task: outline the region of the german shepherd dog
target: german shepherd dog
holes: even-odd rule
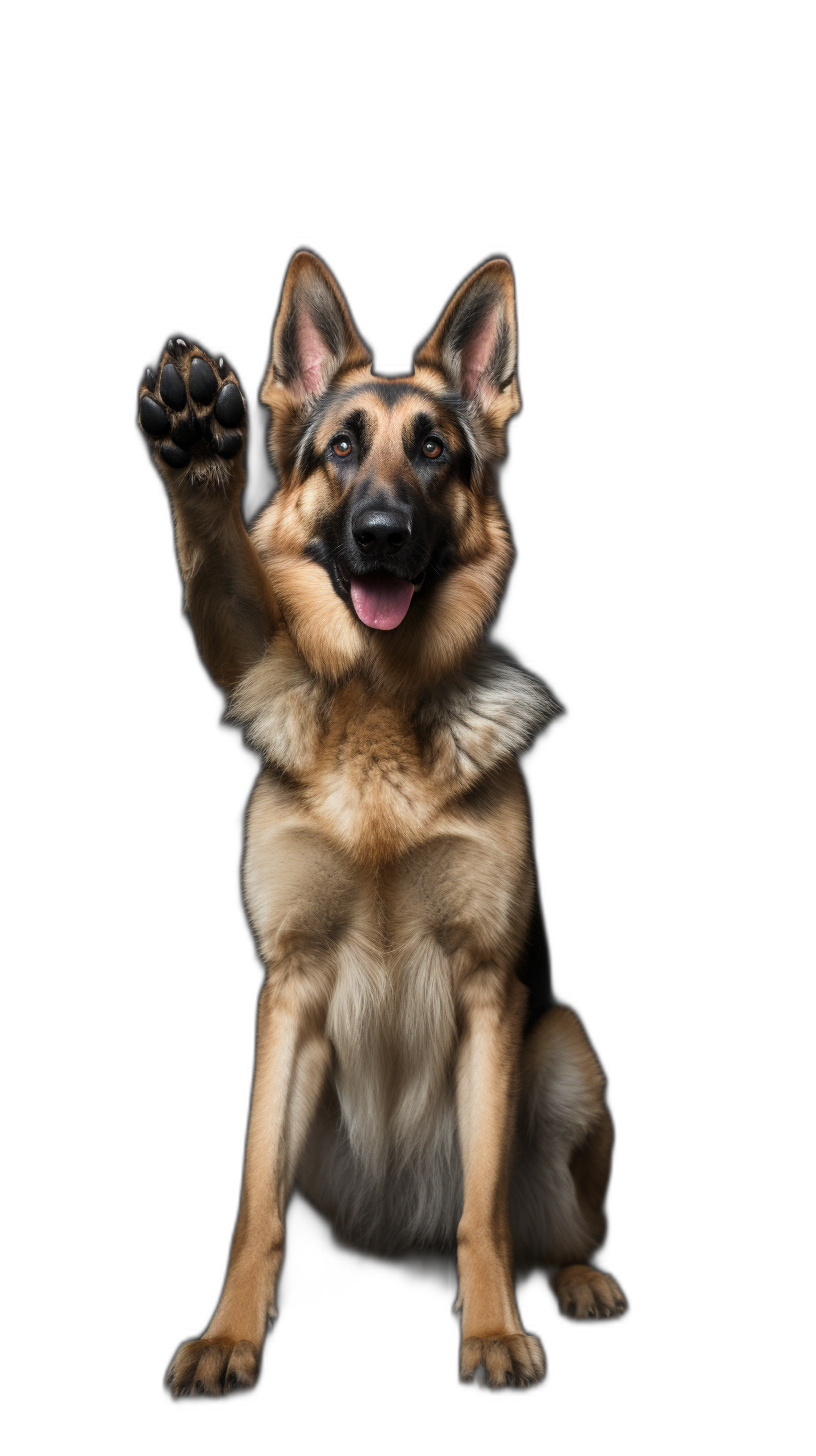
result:
[[[180,1346],[166,1376],[173,1393],[218,1394],[255,1383],[283,1253],[285,1207],[295,1182],[344,1239],[369,1250],[456,1249],[463,1379],[484,1368],[489,1386],[528,1385],[546,1373],[542,1345],[522,1327],[514,1293],[514,1262],[548,1266],[562,1312],[582,1319],[617,1315],[627,1307],[619,1285],[587,1262],[603,1238],[612,1138],[603,1072],[576,1014],[553,1000],[532,848],[530,813],[517,757],[560,708],[545,686],[487,640],[514,553],[495,482],[509,418],[519,410],[514,283],[509,262],[491,258],[460,286],[402,379],[378,377],[337,283],[315,254],[296,253],[285,278],[261,400],[270,412],[269,447],[279,486],[248,535],[241,515],[247,411],[236,374],[196,345],[173,340],[140,386],[139,420],[170,498],[186,604],[201,656],[263,763],[247,812],[243,880],[246,908],[266,973],[259,999],[255,1069],[240,1205],[223,1292],[205,1334]]]

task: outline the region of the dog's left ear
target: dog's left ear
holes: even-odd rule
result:
[[[521,407],[516,374],[517,340],[513,270],[505,258],[496,258],[487,262],[469,276],[456,292],[430,335],[419,347],[414,357],[414,367],[429,367],[442,374],[448,383],[495,426],[500,427]]]

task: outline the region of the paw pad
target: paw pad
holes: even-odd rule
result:
[[[184,409],[186,405],[186,390],[182,379],[173,363],[168,362],[164,366],[161,373],[160,392],[162,398],[169,407],[177,411]]]
[[[181,339],[169,340],[159,366],[158,377],[148,368],[143,375],[139,407],[139,424],[157,448],[158,460],[172,469],[182,470],[192,465],[193,475],[218,477],[219,461],[230,461],[239,455],[245,443],[246,406],[239,384],[223,357],[216,364],[197,347]]]
[[[191,361],[189,373],[189,387],[191,396],[198,404],[208,404],[214,397],[217,387],[217,378],[211,366],[201,356],[196,356]]]
[[[216,418],[226,427],[231,428],[238,424],[243,417],[244,409],[241,393],[236,384],[229,382],[222,386],[219,392],[215,407]]]
[[[166,414],[159,404],[149,395],[144,395],[140,404],[140,421],[147,434],[156,437],[160,437],[166,434],[168,430],[168,422]]]

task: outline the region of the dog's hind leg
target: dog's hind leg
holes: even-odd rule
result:
[[[511,1222],[518,1261],[556,1268],[552,1282],[562,1313],[581,1318],[600,1318],[620,1314],[626,1309],[626,1299],[614,1278],[592,1267],[589,1260],[607,1233],[604,1201],[610,1175],[613,1129],[605,1098],[606,1078],[578,1017],[567,1007],[557,1005],[544,1014],[527,1036],[524,1047],[517,1150],[511,1182]]]
[[[573,1151],[570,1161],[570,1168],[579,1204],[590,1227],[602,1228],[600,1243],[606,1227],[603,1205],[609,1178],[613,1137],[611,1118],[604,1102],[603,1110],[586,1137]],[[553,1276],[552,1284],[562,1313],[575,1318],[604,1318],[621,1314],[627,1309],[627,1301],[617,1281],[610,1275],[596,1269],[587,1263],[580,1262],[563,1265]]]

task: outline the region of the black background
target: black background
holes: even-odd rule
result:
[[[117,419],[117,457],[99,465],[93,596],[102,688],[119,707],[98,760],[99,836],[95,907],[106,1010],[105,1087],[92,1132],[105,1198],[112,1198],[111,1260],[127,1267],[127,1313],[117,1309],[122,1281],[99,1269],[114,1325],[124,1325],[128,1346],[127,1409],[149,1414],[157,1428],[221,1431],[306,1411],[330,1421],[369,1418],[384,1405],[407,1422],[437,1408],[457,1419],[520,1421],[522,1414],[574,1422],[600,1433],[612,1417],[630,1422],[675,1358],[683,1317],[675,1279],[683,1244],[676,1097],[688,1004],[677,936],[686,909],[675,885],[688,851],[678,804],[678,726],[669,683],[678,671],[675,596],[678,484],[665,396],[680,367],[671,336],[679,300],[664,272],[661,230],[642,192],[608,158],[589,177],[535,182],[518,208],[481,196],[455,208],[419,210],[330,187],[316,202],[255,187],[235,225],[171,227],[164,241],[135,225],[120,237],[101,278],[104,312],[117,336],[117,372],[108,402]],[[170,1404],[161,1382],[178,1343],[203,1334],[219,1297],[238,1207],[254,1056],[255,1010],[262,974],[240,901],[243,816],[257,769],[237,734],[222,726],[223,702],[206,675],[184,616],[168,503],[136,427],[138,384],[172,332],[227,356],[251,405],[246,515],[257,513],[273,487],[259,393],[287,264],[306,247],[334,271],[379,374],[400,374],[462,280],[495,255],[509,259],[516,281],[521,411],[513,420],[503,488],[518,556],[496,634],[556,694],[566,711],[525,760],[557,996],[578,1011],[605,1068],[616,1135],[607,1242],[596,1263],[617,1278],[632,1307],[619,1324],[574,1326],[562,1321],[543,1281],[532,1279],[518,1294],[525,1326],[544,1342],[549,1374],[537,1392],[501,1397],[459,1387],[455,1290],[339,1254],[307,1208],[293,1206],[277,1328],[266,1344],[258,1390],[225,1403]]]

